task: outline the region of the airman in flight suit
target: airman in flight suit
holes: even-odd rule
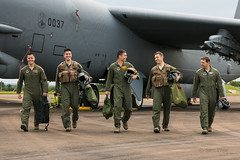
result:
[[[22,98],[21,93],[21,91],[23,83],[25,84],[23,96],[23,108],[21,114],[21,120],[22,122],[21,129],[25,131],[26,133],[28,130],[28,123],[30,112],[31,107],[33,104],[34,108],[34,128],[35,130],[39,130],[39,126],[37,118],[38,108],[40,105],[40,101],[42,92],[43,92],[43,96],[47,96],[48,88],[47,79],[44,71],[43,68],[35,64],[35,57],[33,53],[28,53],[27,57],[28,65],[24,67],[21,69],[19,79],[17,83],[17,90],[18,98],[20,99]],[[42,91],[41,88],[41,84],[42,86]]]
[[[117,61],[111,64],[109,68],[108,75],[106,83],[106,95],[108,95],[110,91],[112,83],[114,86],[113,90],[114,100],[114,122],[115,128],[114,133],[119,133],[121,124],[120,125],[121,117],[121,110],[123,106],[124,108],[124,115],[122,119],[123,124],[123,128],[126,130],[128,129],[128,125],[127,122],[130,118],[132,111],[132,98],[130,85],[128,82],[128,80],[124,75],[127,70],[127,68],[131,68],[130,67],[134,68],[132,64],[128,62],[126,62],[127,54],[125,50],[122,49],[118,51],[117,56],[118,57]],[[139,78],[139,74],[137,73],[136,75],[132,75],[132,79],[135,80],[135,79]]]
[[[146,96],[148,100],[150,96],[150,90],[153,86],[154,91],[153,104],[153,114],[152,118],[153,122],[154,130],[155,133],[160,133],[160,128],[159,124],[160,118],[160,112],[162,104],[163,104],[163,119],[162,126],[165,132],[166,131],[170,131],[168,127],[170,114],[171,94],[170,83],[169,85],[168,79],[168,75],[170,71],[175,70],[175,72],[177,72],[179,76],[175,79],[176,83],[182,76],[179,71],[178,71],[173,67],[163,62],[164,57],[163,53],[159,51],[158,51],[154,54],[155,62],[158,64],[152,68],[150,72],[148,81],[146,89]]]
[[[56,84],[55,89],[58,96],[62,95],[61,96],[62,106],[62,119],[63,125],[66,131],[69,132],[71,131],[70,111],[69,109],[70,105],[73,110],[72,120],[72,124],[73,128],[77,128],[77,121],[79,117],[78,115],[79,95],[79,88],[77,80],[78,74],[81,72],[85,72],[88,74],[82,67],[78,62],[72,60],[72,53],[70,49],[65,49],[64,51],[64,55],[65,61],[60,63],[57,68],[56,75]],[[61,86],[60,88],[60,84],[61,82]]]
[[[193,101],[196,102],[196,96],[198,88],[199,87],[200,107],[200,120],[202,129],[202,134],[207,134],[208,132],[212,132],[212,126],[211,128],[214,119],[216,108],[217,98],[218,100],[217,94],[217,90],[218,88],[219,95],[222,99],[226,98],[224,96],[222,83],[220,74],[217,69],[213,68],[210,64],[210,58],[207,56],[205,56],[201,58],[201,64],[202,68],[197,71],[194,78],[193,84],[193,88],[192,93]]]

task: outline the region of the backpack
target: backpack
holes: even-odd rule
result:
[[[108,118],[112,117],[113,114],[112,107],[110,100],[107,95],[104,100],[104,103],[102,111],[103,116],[107,119],[110,119]]]
[[[187,99],[185,93],[183,89],[180,85],[179,83],[173,83],[171,87],[172,95],[172,101],[177,107],[186,108],[188,106]]]

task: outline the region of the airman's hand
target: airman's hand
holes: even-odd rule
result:
[[[179,81],[180,77],[178,76],[175,80],[177,83]]]
[[[219,97],[223,100],[226,98],[224,97]]]
[[[105,95],[108,96],[109,94],[108,90],[107,92],[106,90]]]
[[[197,101],[196,97],[193,97],[193,102],[196,103]]]
[[[136,75],[131,75],[133,80],[137,79],[138,76]]]
[[[56,96],[61,96],[61,94],[59,93],[55,93],[58,95]]]
[[[88,77],[89,83],[91,83],[92,79],[93,78]]]
[[[46,98],[47,95],[46,91],[45,93],[44,91],[43,96],[45,96]]]
[[[146,95],[147,100],[149,100],[150,96],[148,95]]]
[[[22,99],[22,95],[20,94],[18,94],[18,99]]]

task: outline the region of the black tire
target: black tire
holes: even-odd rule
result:
[[[191,98],[187,98],[187,101],[188,105],[192,105],[191,100]]]

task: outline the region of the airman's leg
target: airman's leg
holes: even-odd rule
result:
[[[203,130],[202,134],[203,133],[204,135],[206,131],[207,134],[206,130],[208,129],[208,111],[209,101],[207,95],[205,95],[202,93],[200,93],[200,120],[201,126]]]
[[[61,88],[61,93],[62,109],[62,117],[63,125],[65,129],[70,128],[71,128],[70,115],[70,109],[69,111],[70,103],[70,93],[68,88],[69,86],[62,85]]]
[[[114,124],[116,128],[120,128],[121,126],[120,122],[121,118],[121,111],[123,104],[122,106],[123,102],[122,104],[123,100],[123,95],[120,90],[121,89],[119,89],[116,87],[115,86],[113,90],[114,94]]]
[[[160,113],[162,102],[161,92],[161,88],[154,88],[154,92],[153,103],[153,115],[152,117],[154,129],[157,128],[159,129],[160,132],[159,120],[160,122]]]
[[[208,110],[208,128],[211,128],[215,115],[216,109],[216,98],[212,99],[210,99]]]
[[[131,91],[129,88],[129,91],[125,91],[124,96],[124,100],[125,104],[124,105],[124,114],[122,120],[123,123],[125,123],[130,119],[132,112],[132,100]]]
[[[39,113],[40,101],[40,95],[35,95],[33,99],[34,113],[34,125],[35,129],[37,129],[39,124],[38,122],[38,118],[39,114],[38,111]]]
[[[166,131],[169,131],[168,126],[170,117],[171,103],[171,91],[170,87],[165,87],[164,88],[163,87],[164,91],[162,96],[164,97],[163,100],[163,121],[162,125],[163,129],[166,129]]]
[[[32,96],[26,92],[25,92],[23,96],[23,108],[21,112],[21,117],[22,125],[24,125],[24,126],[26,129],[27,132],[28,129],[28,125],[29,117],[32,104],[33,106],[32,100],[33,102]],[[22,126],[21,127],[25,132],[25,129],[22,128]]]
[[[79,118],[78,112],[79,104],[79,90],[77,85],[73,88],[72,89],[72,95],[71,104],[73,111],[72,120],[73,124],[73,128],[76,128],[77,126],[77,121]]]

